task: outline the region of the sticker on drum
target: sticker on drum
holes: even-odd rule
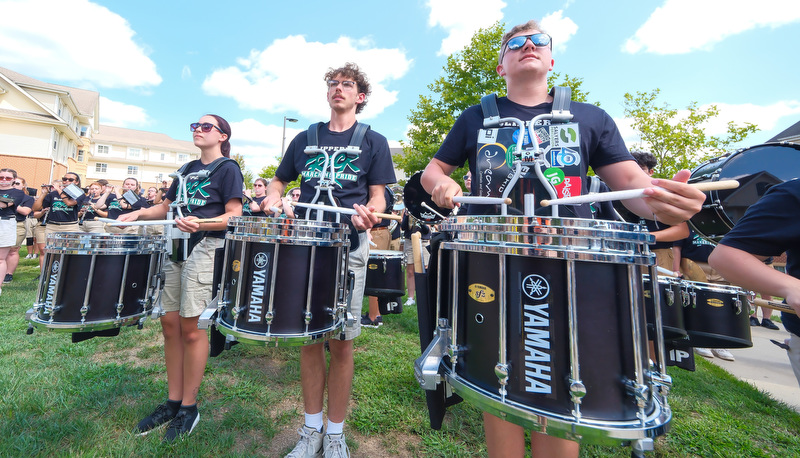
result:
[[[694,347],[717,348],[745,348],[752,347],[751,331],[749,321],[749,293],[739,287],[698,282],[684,281],[681,287],[682,300],[685,304],[684,311],[684,321],[690,342]]]
[[[750,206],[759,200],[767,191],[772,186],[797,177],[797,172],[800,168],[800,145],[792,143],[767,143],[736,151],[732,154],[712,159],[699,166],[692,172],[689,183],[726,180],[730,179],[739,181],[739,188],[711,191],[706,191],[706,200],[700,212],[690,219],[689,223],[696,232],[707,239],[718,242],[729,232]]]

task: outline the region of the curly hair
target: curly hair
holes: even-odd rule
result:
[[[344,66],[336,69],[330,68],[323,78],[326,82],[332,79],[339,75],[351,79],[356,82],[358,91],[358,93],[366,94],[363,102],[357,105],[356,109],[356,113],[360,113],[367,104],[368,98],[371,93],[371,86],[366,76],[355,63],[347,62]]]

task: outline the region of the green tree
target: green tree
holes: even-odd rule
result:
[[[235,160],[239,165],[243,175],[244,179],[244,185],[247,190],[251,188],[254,177],[251,171],[246,168],[245,161],[243,155],[236,153],[231,154],[231,158]]]
[[[494,92],[501,96],[506,96],[506,87],[505,80],[497,74],[496,69],[500,45],[505,25],[499,22],[488,28],[478,30],[464,49],[448,57],[443,70],[445,74],[427,86],[432,94],[420,96],[416,108],[412,110],[408,118],[412,125],[408,134],[409,143],[402,142],[404,155],[394,157],[396,165],[409,176],[415,172],[424,169],[439,147],[461,112],[472,105],[479,104],[481,96]],[[557,85],[572,87],[572,101],[586,101],[588,95],[581,89],[582,79],[565,76]],[[560,73],[552,73],[547,83],[553,86],[560,77]],[[462,176],[469,170],[465,167],[454,172],[453,176]]]
[[[263,167],[258,175],[259,177],[271,180],[275,175],[278,165],[271,165]],[[301,180],[298,176],[298,178],[291,182],[287,184],[284,194],[289,190],[295,187],[299,187]]]
[[[626,117],[632,119],[632,127],[639,132],[640,140],[637,144],[631,145],[631,149],[641,149],[650,151],[659,160],[653,176],[670,178],[680,169],[691,169],[710,158],[720,155],[751,134],[759,130],[757,126],[749,123],[739,126],[732,122],[728,123],[726,136],[710,136],[706,134],[703,125],[720,114],[716,105],[711,105],[705,110],[698,109],[697,102],[691,102],[687,107],[688,115],[679,119],[679,110],[671,108],[667,103],[657,107],[656,100],[661,90],[656,89],[650,92],[638,92],[634,95],[626,92],[624,104]]]

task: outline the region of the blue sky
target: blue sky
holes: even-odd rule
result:
[[[188,125],[206,113],[217,113],[231,122],[233,151],[244,154],[249,168],[256,172],[279,156],[284,116],[300,119],[287,125],[287,142],[313,122],[329,118],[323,76],[327,68],[353,60],[365,70],[373,85],[373,94],[360,118],[397,145],[409,128],[408,115],[441,72],[447,55],[463,48],[476,29],[501,21],[510,26],[536,18],[554,38],[555,71],[584,79],[583,89],[615,118],[629,143],[638,140],[623,118],[623,94],[661,88],[660,101],[682,109],[692,102],[717,105],[722,112],[718,122],[707,127],[708,134],[722,133],[728,120],[757,123],[762,130],[738,146],[759,144],[800,120],[800,65],[795,48],[800,41],[800,3],[796,0],[696,0],[614,1],[424,0],[377,2],[176,1],[0,0],[4,20],[0,33],[0,65],[47,82],[100,91],[100,123],[169,134],[173,138],[191,141]]]

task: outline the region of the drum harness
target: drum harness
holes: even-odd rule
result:
[[[307,131],[307,145],[303,152],[309,156],[320,154],[325,158],[315,190],[315,194],[311,200],[305,219],[309,220],[310,210],[317,209],[316,221],[323,221],[325,208],[328,206],[339,207],[333,195],[336,173],[335,166],[337,157],[341,154],[345,154],[348,158],[357,158],[361,153],[361,144],[370,128],[368,124],[357,122],[353,133],[347,147],[335,151],[332,155],[319,146],[319,130],[325,123],[319,122],[310,125]],[[347,326],[354,324],[356,318],[350,313],[350,307],[355,279],[354,273],[349,270],[347,256],[342,260],[346,277],[345,297],[340,298],[343,303],[347,304],[345,316]],[[350,249],[357,249],[359,245],[359,238],[353,224],[348,219],[347,223],[352,233]],[[324,192],[330,205],[322,205],[318,204]],[[334,211],[335,215],[335,222],[340,223],[342,213]],[[317,247],[312,247],[312,260]]]

